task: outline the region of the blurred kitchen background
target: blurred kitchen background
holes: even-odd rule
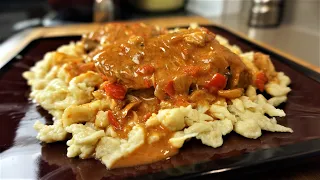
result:
[[[32,27],[53,26],[78,23],[101,22],[139,19],[156,17],[177,16],[186,16],[199,15],[245,34],[251,38],[268,44],[283,51],[305,60],[315,65],[320,66],[320,38],[319,23],[320,0],[0,0],[0,43],[4,42],[7,38],[16,33]]]

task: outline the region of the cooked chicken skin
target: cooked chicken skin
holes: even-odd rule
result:
[[[214,75],[217,73],[224,75],[228,78],[228,88],[245,87],[250,83],[250,74],[245,66],[239,57],[228,49],[218,43],[215,39],[215,35],[204,28],[199,28],[195,29],[184,29],[177,32],[171,33],[150,38],[134,35],[127,39],[112,45],[106,47],[97,53],[93,59],[99,71],[107,77],[110,82],[116,82],[122,84],[128,89],[143,89],[153,87],[155,88],[155,95],[160,99],[164,99],[167,95],[171,96],[176,95],[188,95],[191,86],[195,84],[198,88],[206,87]],[[172,86],[172,93],[167,91],[168,86]]]

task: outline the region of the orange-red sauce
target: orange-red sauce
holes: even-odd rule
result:
[[[117,82],[122,84],[129,89],[144,89],[153,86],[155,89],[155,96],[161,100],[165,99],[167,95],[172,96],[173,94],[180,95],[188,94],[191,85],[195,84],[201,87],[205,86],[211,79],[215,73],[219,73],[223,75],[229,72],[230,76],[229,85],[230,88],[237,87],[243,87],[247,85],[250,78],[248,78],[249,74],[246,67],[238,56],[220,44],[214,39],[215,35],[205,29],[200,28],[198,29],[180,30],[179,32],[162,35],[150,38],[145,38],[141,36],[131,36],[130,38],[106,47],[95,55],[93,58],[99,71],[108,77],[110,82]],[[168,86],[171,81],[175,93],[170,93]],[[141,73],[141,69],[146,69],[145,73]]]
[[[116,108],[112,112],[118,121],[115,126],[121,125],[115,130],[120,138],[126,139],[134,124],[144,124],[145,122],[152,113],[157,113],[160,109],[199,104],[209,104],[216,100],[218,90],[226,89],[245,88],[250,82],[252,78],[248,70],[239,57],[228,49],[218,43],[215,39],[215,35],[204,28],[190,29],[183,29],[177,32],[169,33],[165,30],[154,26],[148,26],[144,24],[132,24],[112,23],[103,27],[96,32],[85,35],[82,39],[93,60],[96,68],[106,81],[111,84],[109,87],[114,87],[123,86],[121,92],[114,89],[104,88],[104,89],[110,97],[115,97],[117,104]],[[129,155],[119,160],[114,167],[124,167],[155,162],[174,155],[178,153],[178,149],[172,147],[168,141],[174,133],[161,126],[151,128],[146,128],[146,143]],[[162,134],[159,141],[149,144],[147,139],[151,132],[157,132]],[[208,85],[216,85],[216,88],[208,88]],[[117,96],[109,95],[115,92]],[[219,91],[221,93],[233,93]],[[216,77],[221,77],[218,79],[213,79]]]
[[[171,146],[171,145],[168,141],[171,137],[174,134],[167,129],[160,126],[161,127],[157,127],[149,129],[148,128],[147,136],[148,138],[148,134],[152,132],[157,132],[162,133],[164,134],[159,141],[149,144],[148,145],[147,138],[146,139],[146,143],[141,146],[128,156],[124,157],[117,161],[113,167],[115,168],[124,167],[134,166],[136,165],[147,164],[159,161],[175,155],[178,153],[178,149]]]
[[[101,27],[96,31],[83,35],[82,40],[84,44],[86,49],[90,51],[100,46],[100,45],[104,46],[113,44],[117,44],[123,40],[127,40],[129,38],[134,35],[139,36],[141,36],[147,38],[160,35],[166,33],[166,30],[157,26],[153,26],[147,25],[143,23],[110,23]]]

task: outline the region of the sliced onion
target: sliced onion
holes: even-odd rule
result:
[[[139,121],[138,116],[136,112],[137,111],[132,111],[133,115],[133,120],[134,122],[138,122]]]
[[[132,102],[128,104],[121,110],[121,114],[122,118],[126,117],[129,111],[134,107],[140,104],[142,102],[140,101],[135,101],[137,102]]]
[[[136,102],[141,101],[140,98],[137,97],[132,95],[127,95],[127,100],[131,103],[132,102]]]
[[[230,99],[234,99],[242,96],[243,92],[244,92],[243,88],[235,88],[237,89],[225,90],[219,90],[218,93],[219,96],[224,97]]]

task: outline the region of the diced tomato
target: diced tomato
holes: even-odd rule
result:
[[[214,74],[211,80],[207,83],[206,87],[212,94],[212,92],[216,92],[218,90],[224,89],[226,86],[227,82],[227,78],[223,75],[219,73],[215,73],[217,74]]]
[[[143,116],[143,120],[146,121],[151,117],[152,113],[150,112],[149,112]]]
[[[152,72],[153,74],[155,70],[153,66],[151,65],[145,65],[143,66],[138,68],[136,72],[139,74],[148,75],[152,74]]]
[[[147,79],[144,79],[144,83],[146,86],[146,88],[150,88],[152,85],[152,81]]]
[[[186,100],[187,99],[182,96],[178,96],[178,98],[177,96],[174,102],[176,106],[182,106],[186,107],[191,104]]]
[[[170,80],[166,86],[165,85],[164,91],[170,96],[174,96],[175,92],[174,87],[174,83],[171,79],[171,82]]]
[[[107,114],[108,116],[108,120],[111,125],[117,130],[120,130],[121,128],[120,124],[116,119],[113,114],[112,111],[109,110],[107,113],[109,114]]]
[[[265,85],[268,81],[268,79],[264,72],[261,71],[256,74],[255,84],[260,91],[264,91],[264,87]]]
[[[115,99],[122,100],[125,98],[126,93],[126,89],[123,85],[116,83],[107,83],[104,87],[105,90],[108,95]]]
[[[198,66],[187,66],[184,68],[184,72],[189,75],[194,76],[195,76],[199,73],[200,69],[200,67]]]

